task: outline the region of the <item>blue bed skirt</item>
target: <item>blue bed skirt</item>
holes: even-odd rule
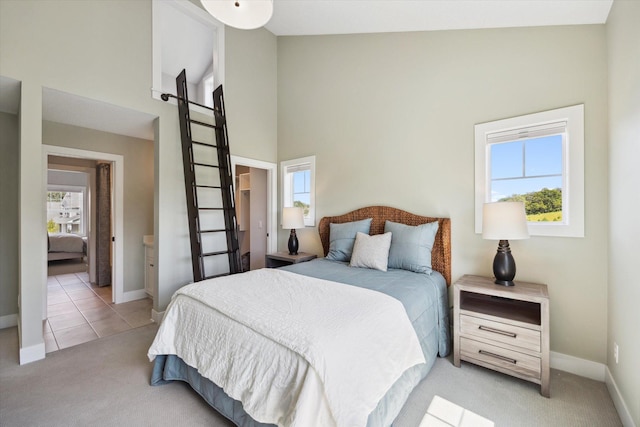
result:
[[[188,383],[205,401],[222,415],[238,426],[245,427],[257,427],[274,426],[271,424],[260,423],[252,419],[243,409],[242,403],[229,397],[223,390],[211,381],[199,374],[196,369],[187,365],[180,357],[173,355],[162,355],[155,358],[151,381],[151,385],[164,385],[171,381],[180,380]]]
[[[151,381],[151,385],[163,385],[177,380],[186,382],[213,408],[236,425],[240,427],[258,427],[273,426],[273,424],[265,424],[256,421],[245,412],[241,403],[227,395],[224,390],[208,379],[200,375],[195,368],[188,366],[180,357],[173,355],[162,355],[155,358]],[[367,427],[389,426],[399,413],[413,388],[426,376],[435,361],[435,356],[425,364],[418,365],[406,371],[379,403],[368,419]]]

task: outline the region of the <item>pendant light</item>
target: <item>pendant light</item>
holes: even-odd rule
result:
[[[270,19],[273,12],[273,0],[201,0],[202,5],[213,17],[226,25],[240,29],[248,30],[263,27]]]

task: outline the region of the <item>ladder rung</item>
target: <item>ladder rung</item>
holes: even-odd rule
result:
[[[201,142],[192,140],[192,143],[213,148],[218,148],[218,146],[213,144]]]
[[[198,210],[225,210],[225,208],[223,207],[198,207]]]
[[[209,167],[222,169],[226,169],[226,167],[225,166],[213,165],[196,162],[193,162],[192,165],[196,166]]]
[[[203,126],[216,129],[220,129],[220,127],[215,125],[192,119],[188,120],[192,123],[202,126]]]
[[[202,230],[198,232],[201,233],[215,233],[222,232],[231,231],[233,230],[221,229],[210,229],[208,230]]]
[[[196,183],[195,187],[200,188],[206,188],[217,189],[221,189],[224,188],[220,186],[202,185],[197,185]]]
[[[201,257],[216,256],[232,253],[234,251],[230,251],[226,250],[227,251],[219,251],[204,253],[202,253]]]
[[[227,276],[231,274],[229,273],[220,273],[222,274],[211,275],[213,276],[207,276],[203,278],[205,279],[211,279],[219,277]]]

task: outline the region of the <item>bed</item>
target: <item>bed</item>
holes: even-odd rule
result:
[[[87,253],[87,242],[85,237],[73,234],[59,234],[49,235],[48,233],[48,261],[53,261],[74,259],[78,258],[81,259],[85,257]]]
[[[176,380],[185,381],[221,414],[239,426],[294,425],[337,425],[388,426],[396,418],[414,387],[426,376],[438,356],[445,357],[450,351],[447,292],[450,281],[450,219],[415,215],[395,208],[376,206],[359,209],[343,215],[323,218],[318,227],[325,258],[276,269],[264,269],[187,285],[174,295],[148,354],[154,363],[151,385],[160,385]],[[415,250],[415,236],[431,235],[431,247],[422,245],[422,236],[418,241],[420,250]],[[343,245],[353,233],[351,250],[345,261]],[[384,266],[378,265],[383,256],[369,256],[375,252],[383,254],[386,246]],[[368,232],[353,232],[364,223]],[[407,247],[412,254],[399,257]],[[431,266],[425,272],[424,257]],[[417,262],[412,256],[418,252],[421,258]]]

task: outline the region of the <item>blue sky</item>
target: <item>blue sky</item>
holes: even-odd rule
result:
[[[504,197],[508,197],[514,194],[522,194],[546,188],[562,188],[562,135],[554,135],[546,137],[495,144],[490,146],[491,164],[491,200],[496,201]]]
[[[306,204],[310,204],[310,173],[309,169],[304,171],[300,171],[293,174],[293,185],[294,201],[300,201]]]

